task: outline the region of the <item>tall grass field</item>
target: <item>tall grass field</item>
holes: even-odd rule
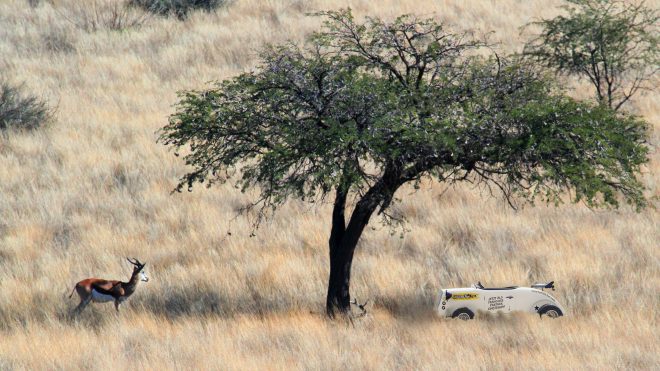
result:
[[[322,22],[306,13],[350,6],[359,18],[369,15],[391,18],[406,13],[435,17],[456,30],[471,29],[489,35],[501,52],[518,52],[534,29],[520,27],[536,19],[561,14],[561,0],[233,0],[214,11],[195,10],[180,19],[116,6],[118,0],[0,0],[0,81],[9,81],[50,104],[50,122],[35,130],[0,131],[0,370],[136,369],[159,370],[422,369],[547,370],[660,369],[660,214],[657,209],[660,192],[660,96],[657,90],[636,95],[628,109],[651,123],[650,162],[641,173],[652,206],[638,213],[626,206],[616,210],[592,210],[580,204],[526,206],[516,212],[484,189],[425,182],[419,191],[403,188],[393,211],[407,217],[404,234],[372,220],[359,245],[353,266],[352,295],[360,301],[370,300],[367,315],[350,323],[325,319],[325,310],[331,206],[290,201],[253,233],[251,216],[236,216],[239,210],[255,199],[256,193],[242,193],[232,183],[180,193],[170,193],[187,169],[181,159],[155,140],[175,108],[177,90],[199,89],[255,67],[260,48],[269,43],[300,42]],[[554,320],[531,315],[483,316],[468,322],[439,318],[434,312],[440,288],[464,287],[480,280],[486,286],[523,285],[552,280],[558,288],[552,294],[568,309],[565,317]],[[77,295],[67,297],[77,281],[90,277],[127,280],[132,269],[124,257],[135,257],[146,263],[150,282],[141,284],[118,314],[112,304],[90,304],[77,319],[68,314],[78,303]],[[570,84],[571,95],[591,99],[591,87],[579,81]],[[660,0],[648,1],[646,6],[660,8]]]

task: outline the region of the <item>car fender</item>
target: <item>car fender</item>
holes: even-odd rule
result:
[[[532,310],[536,312],[544,305],[551,305],[555,306],[561,310],[565,314],[566,312],[564,308],[553,296],[546,292],[533,289],[539,294],[544,296],[534,303]]]
[[[534,303],[530,309],[530,312],[534,312],[534,313],[538,312],[539,309],[546,305],[550,305],[559,307],[556,303],[546,299],[544,299],[538,301]],[[563,313],[563,310],[561,307],[562,311]]]

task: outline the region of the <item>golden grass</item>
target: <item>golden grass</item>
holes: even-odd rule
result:
[[[408,217],[410,231],[401,238],[375,222],[360,244],[353,269],[353,295],[376,302],[369,316],[352,326],[326,321],[322,315],[327,267],[328,208],[290,202],[251,239],[249,220],[234,213],[252,198],[228,185],[170,196],[175,181],[185,170],[180,160],[156,143],[154,131],[165,124],[179,89],[202,88],[207,81],[224,78],[251,68],[260,45],[290,39],[299,40],[318,26],[320,20],[304,16],[307,11],[350,6],[360,15],[392,16],[409,12],[437,17],[457,27],[493,30],[504,51],[518,50],[521,44],[518,27],[536,17],[556,14],[559,1],[359,0],[240,0],[216,14],[195,13],[185,22],[153,17],[138,30],[85,32],[59,15],[74,0],[47,2],[31,9],[24,0],[0,1],[0,72],[57,103],[57,118],[50,128],[34,133],[9,133],[0,140],[0,369],[122,369],[140,367],[151,369],[383,369],[656,369],[660,367],[659,325],[660,295],[658,211],[651,208],[638,215],[625,208],[618,211],[591,211],[582,206],[528,207],[516,213],[481,190],[461,187],[445,192],[442,184],[425,184],[421,192],[400,191],[403,202],[395,206]],[[557,296],[569,310],[567,316],[554,322],[524,315],[501,318],[487,317],[468,323],[439,319],[432,313],[439,288],[467,285],[478,280],[491,285],[526,284],[551,278],[558,282]],[[139,287],[119,316],[111,305],[90,305],[78,321],[67,320],[67,313],[78,301],[66,297],[76,281],[89,276],[124,279],[130,271],[122,257],[135,256],[147,262],[151,281]],[[653,124],[652,145],[657,148],[660,122],[659,95],[650,93],[637,98],[633,109]],[[644,176],[651,197],[658,197],[659,156],[656,148]],[[586,96],[589,89],[579,85],[576,94]]]

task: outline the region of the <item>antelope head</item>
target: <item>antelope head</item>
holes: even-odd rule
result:
[[[128,258],[126,258],[128,262],[132,264],[134,266],[132,275],[134,276],[138,274],[140,275],[140,281],[146,282],[150,281],[145,271],[143,270],[146,264],[145,263],[141,263],[138,259],[134,258],[132,260]]]

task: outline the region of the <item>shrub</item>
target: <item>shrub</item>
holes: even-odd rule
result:
[[[191,11],[198,10],[203,10],[209,12],[216,10],[228,4],[228,0],[129,0],[129,5],[139,7],[152,13],[166,16],[173,15],[182,20],[186,18]]]
[[[45,101],[36,96],[24,93],[23,90],[23,85],[12,85],[4,81],[0,81],[0,130],[14,129],[25,130],[33,130],[45,124],[50,118],[51,112]]]
[[[149,18],[148,13],[138,12],[133,8],[122,2],[111,0],[92,0],[90,1],[70,1],[65,3],[61,10],[56,8],[57,14],[71,23],[78,28],[88,32],[95,32],[102,29],[116,31],[121,31],[126,29],[139,27]]]

